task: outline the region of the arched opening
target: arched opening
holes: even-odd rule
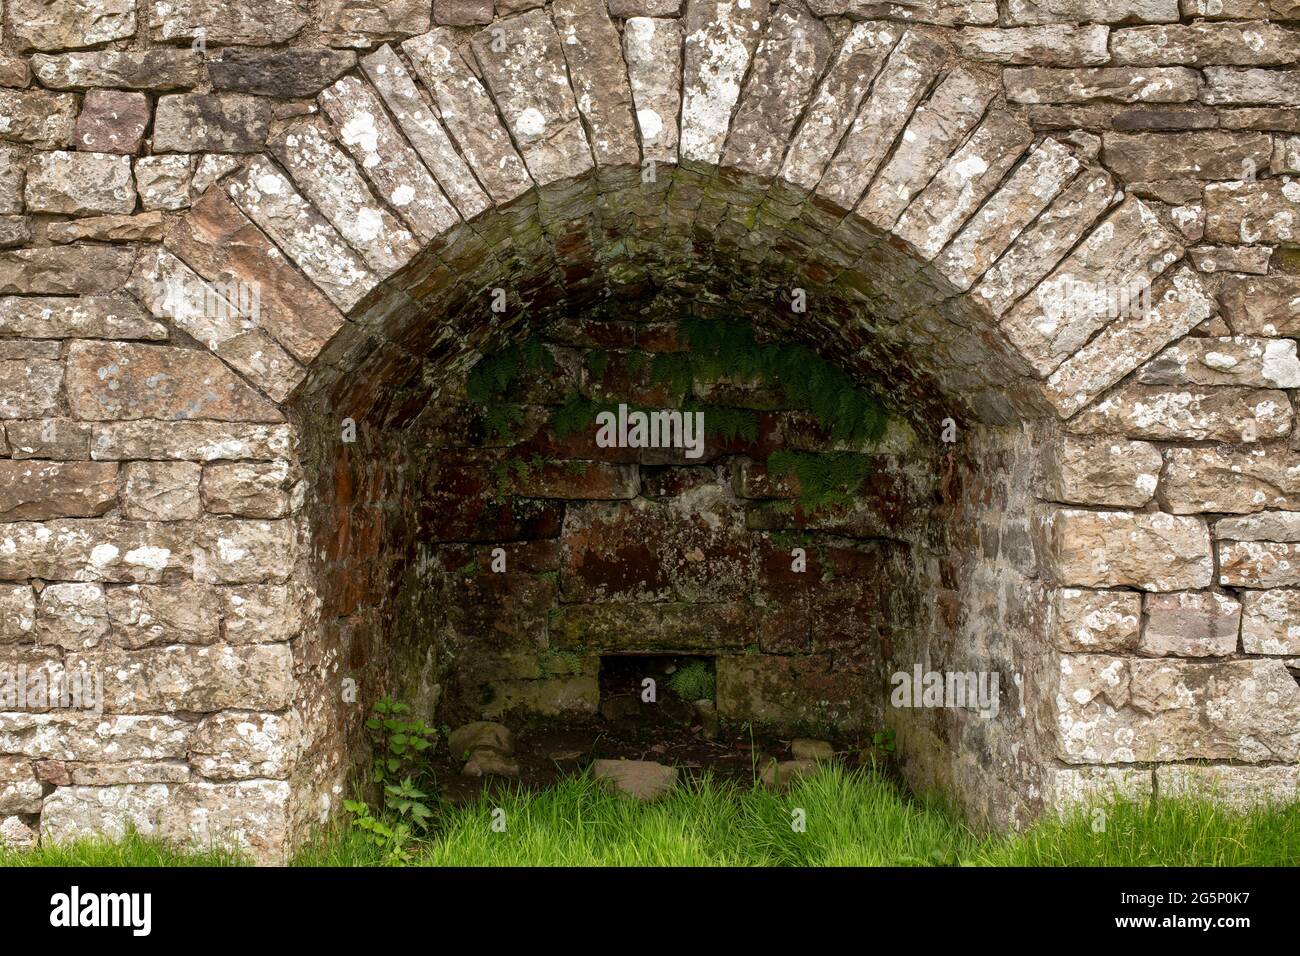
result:
[[[335,770],[363,752],[362,708],[330,708],[339,676],[351,677],[370,699],[382,691],[412,702],[434,724],[497,718],[514,727],[603,728],[610,744],[614,677],[628,656],[662,679],[662,665],[703,658],[715,680],[712,696],[722,725],[775,735],[823,735],[847,745],[891,731],[904,772],[918,788],[943,787],[979,817],[1004,826],[1034,815],[1036,716],[1023,708],[1041,622],[1030,507],[1043,425],[1033,425],[1043,405],[1010,351],[951,286],[890,240],[859,225],[836,230],[834,253],[797,241],[802,217],[781,218],[780,194],[742,177],[669,168],[648,183],[633,169],[612,190],[592,176],[565,183],[570,218],[550,218],[533,258],[485,259],[475,277],[426,295],[419,284],[443,264],[444,247],[426,252],[374,294],[368,310],[385,324],[383,341],[361,330],[304,386],[293,409],[303,431],[322,641],[303,692],[334,729],[327,738]],[[596,414],[631,410],[700,410],[706,428],[698,458],[679,448],[601,447]],[[805,365],[808,377],[863,400],[843,404],[851,419],[878,403],[885,416],[878,434],[835,437],[846,418],[818,420],[797,370]],[[745,230],[686,206],[695,177],[724,187],[737,207],[759,211]],[[971,676],[995,697],[928,706],[914,690],[931,674]],[[511,208],[473,222],[476,236],[509,227]],[[544,191],[530,215],[551,208]]]

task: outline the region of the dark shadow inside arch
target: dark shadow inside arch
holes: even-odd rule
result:
[[[568,185],[569,194],[532,197],[548,226],[532,230],[528,209],[496,213],[425,254],[371,297],[295,405],[308,440],[303,456],[316,491],[310,503],[322,611],[323,659],[357,680],[366,701],[391,692],[439,726],[498,718],[523,734],[533,727],[602,722],[601,659],[619,656],[707,656],[713,663],[711,698],[722,728],[758,727],[772,750],[793,735],[828,737],[845,749],[859,749],[880,731],[894,735],[901,769],[917,787],[946,789],[977,817],[1002,824],[1034,813],[1021,774],[1036,772],[1037,714],[1024,714],[1025,681],[1035,681],[1036,563],[1030,527],[1036,453],[1036,394],[972,307],[893,244],[841,223],[822,236],[771,198],[762,206],[781,229],[740,228],[688,204],[690,172],[677,170],[671,183],[600,190],[591,182]],[[791,399],[802,384],[786,361],[787,385],[722,363],[682,384],[671,371],[700,353],[699,328],[747,330],[754,346],[791,355],[887,409],[887,425],[868,439],[836,437],[836,422]],[[598,444],[596,413],[625,409],[701,411],[707,424],[701,452]],[[995,675],[1001,693],[993,708],[898,702],[899,675],[934,674]],[[344,765],[365,752],[360,711],[339,709],[337,760]],[[488,401],[476,386],[486,362],[510,372]],[[556,217],[569,195],[591,200],[575,218]],[[699,712],[683,710],[680,723],[695,727]],[[834,493],[812,496],[821,481]]]

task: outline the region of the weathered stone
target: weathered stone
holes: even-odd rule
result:
[[[1139,651],[1153,656],[1214,657],[1231,655],[1236,652],[1243,605],[1228,595],[1208,591],[1204,592],[1176,592],[1168,594],[1150,594],[1144,596],[1144,623]]]
[[[217,154],[202,154],[190,183],[191,197],[196,199],[208,192],[209,188],[242,166],[241,158],[237,155]]]
[[[935,266],[960,289],[967,289],[980,278],[1076,175],[1081,166],[1067,148],[1048,138],[1038,146],[966,224],[959,233],[935,261]]]
[[[1264,591],[1242,591],[1242,611],[1241,634],[1243,652],[1249,654],[1300,654],[1300,590],[1275,589]]]
[[[1168,461],[1163,492],[1169,508],[1177,513],[1215,512],[1248,513],[1268,508],[1300,510],[1300,457],[1284,448],[1267,446],[1249,449],[1201,448],[1172,448],[1167,451]]]
[[[769,21],[765,32],[756,49],[722,154],[722,163],[763,179],[775,176],[784,158],[786,145],[809,103],[833,51],[831,34],[822,23],[812,16],[779,6]]]
[[[52,418],[43,420],[11,421],[5,424],[12,457],[16,459],[39,458],[62,460],[86,460],[90,458],[91,427],[88,423],[76,422],[69,419]]]
[[[1108,28],[1100,25],[1051,24],[1007,29],[975,27],[966,27],[957,32],[956,37],[961,52],[969,59],[1014,65],[1063,66],[1085,66],[1106,64],[1110,59],[1107,44]]]
[[[436,112],[428,107],[399,57],[387,44],[362,59],[362,67],[371,83],[382,98],[398,124],[461,216],[467,220],[472,219],[488,208],[490,202],[448,135]]]
[[[31,227],[31,220],[24,216],[8,216],[0,215],[0,249],[16,247],[26,245],[32,240],[33,234]]]
[[[344,322],[342,317],[321,292],[299,274],[221,190],[215,190],[201,198],[186,217],[169,231],[164,244],[217,289],[256,289],[256,315],[241,315],[241,320],[264,329],[300,361],[310,362]]]
[[[472,45],[486,83],[531,175],[540,187],[580,175],[592,166],[592,155],[569,81],[560,37],[544,12],[535,9],[475,35]],[[493,51],[494,31],[504,46],[504,51]]]
[[[718,657],[716,662],[717,684],[716,702],[719,715],[728,720],[770,721],[779,727],[784,725],[844,729],[861,724],[866,715],[867,680],[864,675],[844,670],[832,670],[825,656],[791,657],[762,654]]]
[[[796,761],[802,760],[819,761],[830,761],[834,759],[835,749],[828,741],[803,738],[798,738],[791,741],[791,751]]]
[[[283,583],[290,577],[296,553],[295,542],[296,530],[292,522],[229,519],[207,521],[199,530],[194,550],[195,580],[207,583],[231,584],[252,583]]]
[[[6,53],[0,51],[0,87],[25,88],[31,83],[31,68],[26,59]]]
[[[103,587],[94,583],[59,583],[47,585],[41,592],[37,609],[35,636],[38,644],[56,646],[69,651],[87,650],[98,646],[110,631],[108,608]]]
[[[1132,384],[1114,391],[1072,420],[1069,427],[1075,432],[1087,434],[1110,434],[1154,440],[1182,440],[1248,442],[1263,441],[1287,435],[1292,428],[1293,412],[1284,392],[1233,387],[1195,386],[1182,389]]]
[[[0,819],[0,845],[12,850],[32,850],[39,844],[39,834],[34,824],[30,823],[23,816],[9,816]]]
[[[681,29],[679,21],[638,16],[626,21],[623,34],[623,48],[644,158],[658,162],[676,163],[678,156],[678,115],[681,99]]]
[[[270,713],[252,713],[239,711],[214,714],[200,721],[192,737],[190,759],[196,771],[207,778],[217,780],[256,778],[284,779],[290,776],[296,765],[304,743],[302,721],[295,711],[289,711],[283,716]]]
[[[291,704],[295,684],[292,675],[292,656],[287,645],[253,645],[241,647],[215,646],[169,646],[131,650],[110,649],[68,655],[70,668],[84,664],[103,675],[105,708],[118,714],[147,714],[162,709],[198,712],[212,712],[232,708],[279,710]]]
[[[1063,705],[1058,714],[1059,756],[1068,763],[1119,763],[1197,759],[1232,759],[1254,762],[1274,760],[1293,761],[1300,752],[1300,689],[1279,660],[1260,660],[1205,663],[1166,659],[1146,660],[1087,655],[1062,657],[1058,699]]]
[[[130,157],[99,153],[54,151],[34,153],[29,161],[25,182],[25,201],[28,211],[77,215],[89,215],[105,213],[129,214],[135,208],[135,190]]]
[[[591,769],[594,779],[608,782],[616,791],[642,801],[652,801],[666,794],[675,786],[678,774],[678,769],[649,761],[607,760],[595,760]]]
[[[1081,69],[1064,69],[1044,67],[1018,67],[1005,69],[1003,76],[1008,101],[1021,104],[1062,103],[1083,103],[1095,100],[1117,101],[1124,103],[1176,103],[1194,101],[1199,93],[1200,77],[1196,71],[1182,67],[1155,67],[1146,69],[1134,67],[1105,67]]]
[[[153,151],[187,153],[200,152],[246,153],[260,150],[267,137],[272,109],[264,98],[233,93],[229,94],[170,94],[159,97],[154,120]]]
[[[44,789],[41,783],[36,777],[31,761],[22,757],[0,757],[0,814],[36,814],[40,812]]]
[[[110,90],[89,90],[84,97],[81,111],[76,122],[75,135],[77,149],[87,152],[127,154],[131,155],[138,152],[151,116],[150,104],[144,94]]]
[[[1068,652],[1130,652],[1136,649],[1139,638],[1139,625],[1142,615],[1142,595],[1133,591],[1104,591],[1063,588],[1055,591],[1051,606],[1050,633],[1053,641],[1060,650]]]
[[[7,214],[14,214],[23,212],[23,181],[26,167],[25,152],[22,148],[0,144],[0,212]]]
[[[224,626],[223,635],[227,643],[235,644],[272,643],[292,640],[299,635],[305,613],[302,604],[288,588],[274,585],[255,585],[244,587],[222,589]]]
[[[1300,543],[1259,541],[1243,542],[1223,541],[1218,544],[1219,582],[1226,586],[1260,588],[1300,587]]]
[[[856,205],[901,130],[942,66],[946,55],[942,47],[928,38],[909,32],[900,39],[889,55],[843,142],[816,187],[818,193],[846,210]]]
[[[310,10],[308,0],[223,0],[219,4],[207,0],[152,0],[149,21],[151,35],[155,41],[200,40],[212,45],[266,45],[286,42],[297,34],[310,20]]]
[[[490,748],[480,748],[473,751],[461,770],[461,775],[471,777],[494,776],[518,776],[520,771],[519,763],[515,759]]]
[[[1201,23],[1127,28],[1113,31],[1111,38],[1112,61],[1118,65],[1252,66],[1290,66],[1300,59],[1300,40],[1294,32],[1269,22],[1235,23]]]
[[[428,171],[388,115],[375,91],[356,77],[346,77],[324,91],[319,98],[322,108],[332,119],[342,142],[376,190],[418,237],[428,241],[441,236],[460,221],[456,211],[446,199]]]
[[[857,23],[845,39],[819,87],[791,143],[781,169],[781,178],[809,192],[816,187],[841,140],[855,120],[860,105],[900,33],[888,24]]]
[[[1151,500],[1157,487],[1163,460],[1158,449],[1151,444],[1106,437],[1083,438],[1068,436],[1053,448],[1047,472],[1051,493],[1060,501],[1069,503],[1141,507]]]
[[[368,0],[323,0],[319,12],[322,29],[330,46],[371,46],[377,41],[385,41],[428,31],[431,19],[431,4],[425,0],[391,0],[378,4]]]
[[[291,828],[291,786],[286,781],[243,780],[232,782],[193,782],[173,788],[170,799],[160,814],[158,835],[169,842],[198,850],[221,846],[244,852],[260,865],[284,865],[287,861]]]
[[[463,758],[479,749],[486,748],[508,755],[514,752],[513,737],[508,728],[501,724],[488,721],[477,721],[463,726],[452,732],[448,739],[448,751],[454,758]]]
[[[1189,764],[1156,766],[1155,776],[1161,796],[1167,798],[1209,799],[1220,805],[1243,811],[1262,805],[1285,806],[1293,805],[1300,796],[1300,768],[1293,766],[1236,766]]]
[[[1276,105],[1291,108],[1300,107],[1300,70],[1237,69],[1224,67],[1207,67],[1204,71],[1206,86],[1202,96],[1203,102],[1212,105]]]
[[[1006,112],[991,112],[909,206],[892,230],[894,234],[915,247],[926,260],[933,259],[995,188],[1032,140],[1032,131]]]
[[[897,146],[857,208],[858,212],[883,231],[891,228],[913,199],[932,179],[943,164],[981,118],[995,90],[987,77],[959,67],[950,72],[938,85],[927,101],[918,107],[903,132]]]
[[[221,463],[206,466],[203,470],[201,488],[204,508],[208,513],[231,515],[254,518],[279,518],[287,516],[301,500],[303,491],[297,470],[286,461],[265,463]]]
[[[1262,277],[1232,275],[1219,278],[1217,295],[1225,318],[1236,335],[1293,336],[1300,335],[1300,276],[1274,276]]]
[[[186,154],[143,157],[136,161],[136,184],[143,208],[153,210],[175,210],[187,207],[190,203],[190,184],[192,172],[192,157]]]
[[[198,485],[201,469],[199,465],[188,462],[129,462],[124,467],[122,510],[123,517],[140,520],[175,520],[199,517],[202,513]]]
[[[1106,311],[1120,313],[1100,333],[1054,371],[1045,384],[1045,393],[1063,417],[1072,415],[1123,378],[1165,344],[1188,333],[1212,315],[1214,305],[1194,272],[1183,267],[1167,279],[1160,279],[1152,289],[1144,288],[1127,302],[1113,303]],[[1095,309],[1093,295],[1087,293],[1082,304]]]
[[[1090,21],[1105,23],[1122,23],[1127,22],[1150,23],[1177,22],[1180,14],[1178,0],[1009,0],[1007,7],[1007,22],[1013,25]]]
[[[1189,177],[1206,180],[1236,180],[1249,170],[1262,170],[1268,165],[1272,151],[1272,138],[1262,133],[1209,131],[1174,133],[1106,133],[1103,138],[1103,158],[1108,168],[1123,181],[1132,182]]]
[[[675,16],[680,12],[681,0],[609,0],[609,10],[612,17],[625,19],[638,18],[667,17]]]
[[[64,243],[83,241],[120,242],[159,242],[163,237],[163,218],[161,212],[154,211],[136,215],[107,215],[50,224],[45,235],[53,242]],[[160,338],[165,336],[153,334],[141,336],[147,338]]]
[[[1265,339],[1240,336],[1209,338],[1186,338],[1158,355],[1139,370],[1138,382],[1156,385],[1240,385],[1264,388],[1300,388],[1300,362],[1297,358],[1295,341],[1291,339]]]
[[[1206,218],[1205,237],[1210,242],[1245,243],[1274,243],[1300,241],[1300,180],[1286,178],[1259,182],[1239,182],[1213,183],[1207,186],[1205,197]]]
[[[150,418],[177,419],[207,418],[222,421],[271,422],[283,418],[277,409],[236,377],[211,354],[197,350],[148,345],[75,341],[68,347],[68,400],[75,416],[86,420],[108,420]]]
[[[256,326],[259,301],[259,289],[230,286],[217,289],[209,286],[182,262],[166,250],[155,248],[144,252],[131,279],[131,289],[155,315],[168,318],[177,326],[201,341],[276,400],[283,400],[303,376],[296,362]]]
[[[69,766],[67,785],[91,787],[109,787],[131,784],[186,783],[190,778],[190,768],[184,761],[151,761],[131,763],[86,763]]]
[[[684,47],[683,96],[681,118],[680,147],[682,159],[716,164],[721,157],[732,115],[770,7],[768,0],[754,0],[745,8],[734,7],[724,0],[687,0],[683,23]]]
[[[487,25],[493,21],[493,0],[434,0],[432,18],[434,24],[449,26],[466,26]]]
[[[182,758],[186,756],[192,724],[174,717],[123,715],[85,716],[64,710],[50,713],[0,713],[0,751],[48,760],[93,761],[122,761]]]
[[[13,522],[0,527],[0,565],[8,579],[32,577],[69,581],[156,582],[166,575],[188,570],[191,557],[178,540],[183,533],[174,525],[121,521],[115,518],[92,519],[52,519],[43,523]]]
[[[75,95],[64,93],[51,93],[44,90],[16,90],[0,88],[0,140],[27,143],[39,148],[56,149],[69,146],[73,143],[78,103]]]
[[[32,68],[42,85],[50,89],[64,90],[121,89],[159,91],[192,88],[204,82],[203,57],[199,50],[155,48],[146,50],[108,50],[65,54],[56,56],[39,54],[32,57]]]
[[[1270,162],[1270,171],[1275,174],[1295,174],[1300,173],[1300,136],[1274,137],[1274,148],[1272,158]]]
[[[509,202],[531,187],[532,183],[507,133],[498,119],[495,106],[480,82],[459,53],[454,35],[444,28],[402,42],[402,47],[420,78],[430,91],[443,119],[465,158],[495,203],[499,205]]]
[[[0,460],[0,521],[35,520],[59,517],[92,517],[100,515],[115,507],[118,486],[117,465],[110,463],[9,461]]]
[[[1273,253],[1273,248],[1268,246],[1252,246],[1206,245],[1188,249],[1189,258],[1194,268],[1199,272],[1208,274],[1226,272],[1234,272],[1263,275],[1269,271],[1269,262]]]
[[[1157,513],[1108,512],[1058,509],[1050,516],[1047,544],[1056,579],[1063,585],[1079,587],[1132,587],[1154,591],[1170,591],[1209,587],[1213,568],[1208,528],[1203,520]]]
[[[273,138],[269,145],[304,194],[350,245],[362,253],[368,266],[381,278],[385,278],[408,263],[420,248],[419,242],[373,195],[358,166],[324,134],[317,124],[309,120],[300,120],[287,126]]]
[[[56,360],[38,359],[34,360],[0,360],[0,418],[31,418],[57,414],[64,375],[63,363]]]
[[[217,90],[283,98],[314,96],[356,65],[357,59],[355,52],[318,47],[269,50],[227,49],[222,51],[220,57],[209,61],[207,66],[213,89]]]
[[[582,116],[597,167],[638,164],[640,156],[632,114],[632,94],[628,78],[628,69],[621,55],[619,34],[607,14],[605,0],[555,0],[550,8],[562,41],[561,45],[579,112]]]
[[[58,788],[45,801],[40,823],[42,842],[58,843],[93,838],[120,840],[124,838],[129,827],[141,836],[148,838],[157,836],[159,815],[172,796],[172,788],[165,784],[128,785],[99,787],[68,786]]]
[[[1148,768],[1095,767],[1053,768],[1047,775],[1046,790],[1050,804],[1056,807],[1060,816],[1065,817],[1081,809],[1087,810],[1106,805],[1115,799],[1137,802],[1149,799],[1153,792],[1153,774]]]
[[[1153,210],[1141,201],[1129,198],[1101,223],[1047,278],[1002,318],[1002,326],[1013,343],[1041,375],[1048,375],[1113,318],[1115,303],[1134,290],[1141,290],[1182,255],[1183,248],[1159,222]]]
[[[1300,511],[1269,511],[1238,517],[1220,519],[1215,525],[1215,538],[1242,541],[1300,541]]]
[[[226,459],[273,460],[289,454],[295,441],[288,425],[240,424],[204,421],[171,421],[140,420],[95,424],[89,457],[99,460],[124,460],[141,459],[199,461],[203,462]]]
[[[0,644],[8,644],[28,641],[32,634],[35,624],[36,605],[34,590],[28,585],[5,584],[0,586]]]
[[[110,41],[133,37],[136,32],[136,0],[69,0],[56,4],[41,0],[8,0],[8,23],[12,38],[20,51],[41,50],[54,51],[93,46]]]
[[[214,644],[220,639],[222,596],[216,589],[200,585],[185,584],[176,586],[134,585],[110,589],[107,593],[108,612],[112,627],[113,644],[129,649],[164,644]]]

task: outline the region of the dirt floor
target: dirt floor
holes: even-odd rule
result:
[[[442,751],[433,762],[442,797],[454,803],[469,802],[485,789],[491,792],[502,787],[543,788],[568,775],[578,774],[596,759],[648,760],[678,767],[686,777],[711,771],[714,777],[749,785],[770,760],[791,760],[791,738],[742,728],[713,728],[691,702],[685,701],[661,684],[656,703],[642,702],[639,674],[602,674],[600,715],[549,721],[535,719],[524,727],[504,721],[514,733],[514,756],[520,767],[519,777],[468,777],[460,774],[465,760]],[[848,766],[857,766],[862,742],[831,738],[840,759]]]

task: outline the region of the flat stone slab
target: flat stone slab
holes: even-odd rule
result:
[[[663,796],[675,786],[679,770],[650,761],[605,760],[595,760],[591,768],[594,779],[608,782],[616,791],[642,801],[651,801]]]

